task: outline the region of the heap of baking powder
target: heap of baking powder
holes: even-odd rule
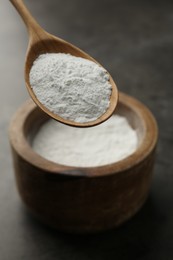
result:
[[[57,163],[66,165],[70,166],[87,167],[91,167],[104,165],[116,162],[125,158],[132,154],[136,150],[138,143],[137,135],[136,131],[132,129],[128,122],[126,118],[118,115],[114,115],[108,120],[100,125],[91,128],[87,128],[83,129],[70,127],[59,123],[51,119],[44,124],[39,130],[35,136],[32,142],[32,146],[35,151],[43,157],[49,160]]]
[[[106,70],[94,62],[83,58],[73,56],[69,54],[60,53],[41,54],[34,62],[30,72],[30,84],[38,100],[47,108],[54,113],[65,119],[81,123],[88,122],[95,120],[105,113],[109,106],[112,87],[109,81],[109,75]]]

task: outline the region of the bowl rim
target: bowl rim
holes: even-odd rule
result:
[[[39,109],[31,99],[26,101],[17,111],[13,117],[10,124],[9,129],[9,138],[11,146],[24,161],[29,162],[33,166],[41,170],[39,172],[48,172],[52,174],[57,174],[61,176],[91,177],[98,177],[110,175],[119,173],[127,170],[133,167],[138,164],[146,158],[155,148],[157,143],[158,135],[158,127],[156,121],[154,117],[150,111],[146,106],[136,99],[124,93],[120,92],[119,95],[119,102],[123,105],[130,109],[139,117],[142,122],[144,126],[144,135],[143,139],[141,143],[134,153],[127,157],[117,162],[101,166],[89,167],[78,167],[63,165],[50,161],[38,154],[33,150],[26,137],[24,133],[24,126],[29,116],[37,110],[35,109]]]

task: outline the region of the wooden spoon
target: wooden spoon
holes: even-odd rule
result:
[[[116,107],[118,100],[118,93],[117,88],[111,76],[110,77],[110,83],[112,86],[112,93],[110,99],[110,105],[106,112],[101,116],[97,119],[93,121],[84,123],[80,123],[68,120],[65,119],[47,109],[43,104],[39,102],[32,89],[30,85],[29,76],[30,70],[32,66],[34,61],[40,54],[47,53],[69,53],[75,56],[84,58],[95,62],[98,64],[93,58],[78,48],[71,44],[67,42],[48,33],[42,28],[40,26],[32,16],[24,4],[22,0],[9,0],[14,6],[22,18],[25,23],[28,30],[29,36],[29,43],[27,52],[26,56],[25,71],[25,78],[26,86],[31,97],[36,104],[46,113],[51,117],[60,122],[69,125],[79,127],[87,127],[97,125],[103,122],[109,118],[113,113]]]

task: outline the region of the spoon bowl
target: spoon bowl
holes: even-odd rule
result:
[[[42,54],[47,53],[63,53],[70,54],[74,56],[84,58],[92,61],[100,65],[100,64],[89,55],[75,46],[67,42],[62,39],[50,34],[43,29],[36,21],[32,16],[24,4],[22,0],[9,0],[14,6],[21,16],[27,27],[29,35],[29,41],[28,48],[26,56],[25,69],[25,80],[27,89],[31,97],[36,104],[47,114],[51,117],[60,122],[69,125],[79,127],[87,127],[97,125],[107,120],[113,113],[117,105],[118,99],[118,93],[116,85],[111,76],[108,72],[109,76],[109,82],[112,87],[112,91],[110,99],[110,104],[106,112],[97,119],[89,122],[81,123],[65,119],[56,114],[51,111],[40,102],[37,98],[31,87],[29,77],[30,71],[34,61]]]

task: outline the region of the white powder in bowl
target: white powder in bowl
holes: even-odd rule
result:
[[[81,123],[93,121],[95,120],[105,113],[109,107],[112,87],[109,81],[110,77],[106,70],[94,62],[83,58],[73,56],[69,54],[61,53],[50,53],[46,54],[42,54],[35,60],[30,72],[30,84],[37,98],[47,109],[65,119]]]
[[[35,151],[43,157],[49,160],[57,163],[66,165],[70,166],[87,167],[91,167],[104,165],[116,162],[125,158],[132,154],[136,149],[138,144],[138,140],[136,131],[132,129],[128,122],[126,118],[118,115],[114,115],[108,120],[100,125],[91,128],[87,128],[83,129],[70,127],[59,123],[51,119],[44,123],[35,136],[32,142],[32,146]]]

